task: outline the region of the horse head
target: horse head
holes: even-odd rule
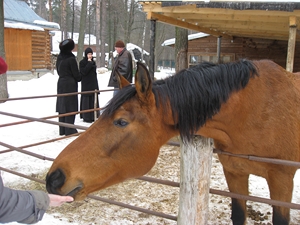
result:
[[[167,119],[162,115],[161,108],[157,107],[155,97],[152,91],[152,81],[148,71],[145,65],[138,63],[135,78],[135,87],[130,85],[131,84],[118,73],[118,78],[121,90],[113,97],[98,120],[85,132],[67,146],[58,156],[54,161],[46,177],[46,188],[49,193],[72,196],[77,200],[83,199],[90,193],[123,181],[129,178],[133,178],[141,176],[148,172],[154,165],[158,156],[160,147],[174,135],[174,131],[166,132],[166,128],[162,129],[164,123],[161,121]]]

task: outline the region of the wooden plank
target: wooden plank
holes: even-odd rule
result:
[[[50,36],[48,32],[49,31],[34,31],[32,34],[32,57],[33,69],[50,69],[51,67],[51,59],[50,40]]]

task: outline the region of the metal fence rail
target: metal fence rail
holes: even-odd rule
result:
[[[90,112],[97,110],[101,110],[101,108],[97,108],[95,109],[87,110],[58,115],[39,118],[30,117],[6,112],[0,111],[0,115],[10,116],[23,119],[25,121],[4,124],[0,124],[0,128],[10,126],[36,121],[38,122],[80,129],[86,131],[88,127],[58,122],[49,120],[61,116],[74,115],[79,113]],[[253,196],[242,195],[230,192],[213,189],[210,189],[210,193],[227,197],[247,200],[294,209],[300,210],[300,204],[279,201]],[[54,161],[54,159],[52,158],[37,154],[23,149],[53,142],[74,136],[80,135],[82,132],[71,135],[40,142],[18,147],[1,142],[0,145],[6,147],[7,149],[0,151],[0,154],[6,153],[11,151],[15,151],[44,160]],[[295,162],[286,160],[267,158],[238,154],[234,154],[217,149],[213,149],[213,152],[219,154],[224,154],[235,157],[239,157],[259,162],[279,164],[287,166],[292,166],[300,168],[300,162]],[[127,208],[152,215],[172,220],[177,220],[176,216],[166,214],[130,205],[93,195],[88,195],[88,197],[93,199]],[[111,90],[107,90],[83,92],[79,92],[67,94],[40,96],[25,97],[6,99],[0,99],[1,102],[16,100],[22,100],[38,98],[43,98],[81,94],[98,93],[96,92],[113,91]],[[180,183],[167,180],[158,179],[151,177],[143,176],[136,179],[175,187],[180,187]],[[44,184],[45,184],[45,181],[1,167],[0,170],[28,179]],[[166,144],[174,146],[181,146],[178,142],[170,141]]]

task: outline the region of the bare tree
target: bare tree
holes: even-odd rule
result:
[[[175,32],[176,32],[175,39],[175,50],[176,68],[176,72],[178,72],[183,69],[186,69],[188,65],[187,60],[188,41],[188,30],[183,28],[176,27]]]
[[[75,16],[75,1],[73,0],[72,3],[72,15],[71,30],[71,39],[73,39],[74,28],[75,18],[74,20]]]
[[[52,22],[53,20],[52,4],[52,0],[48,0],[49,14],[49,21]]]
[[[100,56],[99,55],[101,50],[100,47],[99,42],[100,44],[99,36],[100,38],[100,25],[99,27],[100,21],[100,7],[101,3],[100,0],[96,0],[96,35],[95,33],[96,39],[96,64],[99,65],[101,64],[100,60]]]
[[[128,9],[126,10],[127,14],[127,20],[125,32],[125,41],[126,43],[130,42],[130,37],[132,29],[132,28],[134,21],[135,6],[135,2],[134,0],[130,0],[130,3],[127,3],[127,6],[126,4],[125,7],[128,6]],[[129,4],[129,7],[128,5]]]
[[[104,67],[105,65],[105,47],[106,29],[106,0],[102,0],[101,3],[101,30],[100,39],[101,43],[100,47],[101,51],[100,66],[100,67]]]
[[[82,1],[81,13],[80,20],[79,38],[78,39],[77,57],[77,61],[79,62],[82,58],[83,54],[84,43],[85,33],[85,28],[87,12],[87,1]]]
[[[67,0],[61,0],[61,24],[60,22],[61,26],[61,32],[62,30],[61,41],[62,41],[67,38],[67,32],[66,17],[66,12]]]
[[[5,55],[4,40],[4,11],[3,0],[0,0],[0,56],[4,59],[5,59]],[[8,98],[7,80],[7,76],[6,73],[1,75],[0,76],[0,98]]]

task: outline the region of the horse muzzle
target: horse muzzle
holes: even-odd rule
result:
[[[58,169],[56,170],[50,174],[47,174],[46,179],[46,189],[50,194],[54,194],[66,196],[71,196],[75,199],[76,194],[83,188],[83,185],[77,181],[76,184],[66,184],[66,177],[64,173],[61,169]]]

